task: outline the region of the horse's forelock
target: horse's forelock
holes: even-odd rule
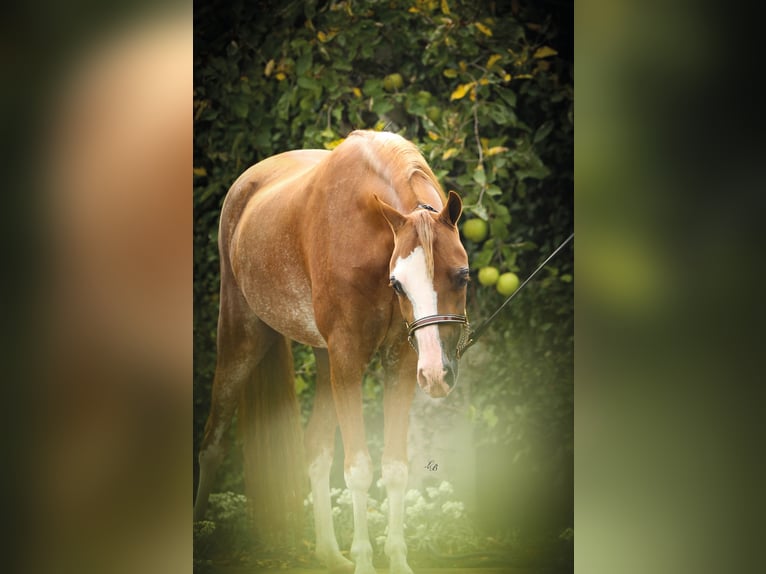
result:
[[[429,212],[425,210],[419,210],[414,214],[415,220],[415,229],[421,245],[424,251],[427,272],[430,279],[433,279],[434,275],[433,235],[434,221]]]

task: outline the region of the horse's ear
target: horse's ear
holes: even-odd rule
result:
[[[440,214],[440,218],[445,222],[453,226],[456,225],[462,213],[462,202],[460,197],[455,191],[450,191],[448,197],[447,203]]]
[[[391,227],[395,234],[404,224],[406,220],[406,217],[394,208],[383,201],[376,195],[373,195],[383,216]]]

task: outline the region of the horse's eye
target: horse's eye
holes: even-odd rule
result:
[[[456,282],[459,287],[464,287],[469,283],[470,279],[470,271],[466,268],[462,268],[458,273],[456,278]]]
[[[390,277],[390,285],[397,294],[402,295],[405,293],[401,284],[394,276]]]

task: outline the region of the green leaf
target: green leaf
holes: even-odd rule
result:
[[[312,57],[311,52],[306,52],[297,60],[295,69],[298,76],[302,76],[309,70],[312,64]]]
[[[492,122],[502,126],[509,125],[514,125],[516,122],[516,115],[512,109],[505,105],[497,103],[490,104],[486,104],[482,106],[482,111],[488,115]]]
[[[235,116],[239,118],[244,119],[248,117],[249,111],[249,107],[247,102],[242,100],[236,100],[232,102],[231,108]]]
[[[534,166],[524,169],[519,169],[515,171],[515,174],[518,179],[521,180],[528,178],[537,179],[541,180],[549,176],[551,172],[547,166],[540,164],[541,165]]]
[[[298,78],[297,83],[298,86],[305,89],[321,89],[320,84],[315,80],[306,76],[302,76]]]
[[[390,111],[395,107],[394,103],[387,99],[379,98],[373,103],[372,110],[379,115],[383,115]]]
[[[495,185],[489,185],[486,190],[486,193],[490,196],[497,196],[502,195],[502,190],[498,187]]]
[[[488,215],[486,207],[480,204],[479,205],[467,206],[468,211],[474,214],[478,217],[486,221],[488,220]]]
[[[484,248],[473,257],[472,263],[472,267],[477,268],[481,268],[491,264],[494,253],[494,249],[487,248],[487,244],[490,240],[485,243]]]
[[[533,143],[537,144],[542,141],[550,134],[554,127],[554,123],[551,119],[545,122],[537,129],[533,138]]]
[[[371,78],[364,81],[362,88],[364,95],[371,97],[376,97],[383,96],[384,94],[383,84],[382,80],[375,78]]]
[[[508,225],[501,219],[495,218],[490,223],[491,236],[496,238],[500,241],[503,241],[507,239],[509,235]]]

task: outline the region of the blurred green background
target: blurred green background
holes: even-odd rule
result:
[[[575,7],[575,59],[563,39],[570,27],[560,18],[556,37],[536,36],[526,23],[544,25],[544,15],[569,11],[565,2],[528,3],[498,2],[464,8],[447,1],[461,30],[456,37],[462,51],[473,22],[483,23],[493,37],[474,24],[474,57],[443,50],[451,65],[420,66],[425,50],[411,52],[409,69],[370,59],[364,76],[380,80],[399,72],[382,99],[391,103],[427,76],[426,90],[437,100],[429,120],[437,124],[451,107],[464,119],[471,111],[471,81],[477,80],[479,102],[490,101],[507,87],[522,101],[519,82],[479,84],[484,72],[463,78],[460,60],[487,68],[490,56],[519,50],[497,26],[484,22],[490,9],[518,20],[531,47],[541,39],[559,54],[539,59],[557,66],[574,61],[579,73],[575,146],[577,259],[575,391],[575,571],[589,574],[747,572],[762,569],[762,310],[763,116],[759,103],[760,21],[744,9],[710,2],[656,2],[580,0]],[[175,37],[164,25],[166,4],[68,2],[42,2],[10,4],[2,23],[4,87],[0,109],[4,130],[3,244],[7,247],[3,301],[6,410],[4,504],[12,530],[3,540],[9,570],[36,572],[189,571],[192,552],[189,458],[194,456],[204,409],[186,392],[183,356],[159,347],[150,351],[162,360],[146,365],[147,335],[172,327],[177,344],[191,349],[190,328],[147,305],[138,324],[123,325],[123,337],[92,333],[103,345],[81,350],[74,366],[97,357],[104,369],[67,378],[41,351],[41,336],[54,326],[77,346],[80,332],[49,314],[51,303],[69,309],[84,332],[93,332],[93,308],[73,302],[48,280],[51,263],[61,263],[68,277],[80,274],[71,260],[58,261],[53,246],[68,246],[49,225],[63,219],[60,182],[40,185],[41,174],[57,175],[47,158],[54,142],[81,155],[77,172],[85,178],[104,166],[99,151],[124,150],[123,171],[99,188],[98,196],[114,195],[114,180],[131,189],[164,188],[173,217],[149,221],[143,194],[125,193],[124,228],[107,227],[108,239],[131,243],[148,234],[188,247],[187,252],[147,256],[111,251],[112,263],[100,271],[104,280],[121,281],[148,259],[165,268],[186,267],[177,285],[162,281],[192,316],[188,285],[193,258],[188,234],[194,218],[195,269],[214,269],[214,223],[217,203],[238,170],[266,153],[311,143],[305,133],[317,120],[300,107],[306,89],[329,88],[318,77],[298,78],[277,66],[299,61],[289,44],[301,38],[336,53],[331,29],[315,25],[328,14],[315,4],[314,32],[305,31],[303,5],[260,2],[224,4],[199,4],[193,32],[188,1],[167,7],[186,30],[175,48],[145,40],[156,35]],[[234,133],[211,135],[194,107],[196,138],[195,147],[166,145],[147,162],[145,142],[165,141],[167,108],[135,111],[134,90],[188,98],[189,84],[148,74],[101,94],[81,72],[122,44],[145,69],[169,55],[175,69],[201,71],[203,53],[234,61],[234,70],[195,85],[233,94],[240,63],[226,48],[253,28],[256,9],[262,13],[258,46],[272,46],[246,75],[271,91],[253,94],[246,120],[221,103],[222,125],[244,125],[258,115],[281,126],[266,143],[234,145]],[[453,181],[469,174],[489,203],[492,168],[511,152],[486,155],[484,184],[476,170],[478,154],[467,124],[465,146],[448,146],[430,138],[421,112],[406,110],[418,133],[393,110],[371,107],[364,83],[353,83],[360,91],[358,110],[384,116],[429,151],[442,146],[430,160],[436,169],[450,165],[444,187],[477,197],[478,188]],[[202,279],[195,287],[196,400],[207,400],[212,350],[211,325],[216,287]],[[97,142],[87,137],[94,101],[118,118],[128,109],[143,120],[131,123],[143,136],[126,141],[125,129],[103,121]],[[396,29],[380,31],[398,56],[400,44],[410,46],[412,28],[438,33],[423,13],[440,16],[441,2]],[[515,212],[508,228],[530,226],[537,249],[517,255],[520,277],[545,249],[541,220]],[[480,409],[483,431],[471,422],[472,436],[502,437],[492,429],[507,428],[507,412]],[[300,95],[284,120],[262,102],[274,102],[280,81]],[[523,333],[529,328],[513,317],[538,287],[535,282],[514,302],[500,324]],[[469,311],[476,322],[497,295],[475,283]],[[154,269],[144,287],[128,282],[130,294],[154,303],[159,279]],[[545,150],[557,130],[531,147],[555,179],[563,174]],[[508,125],[487,124],[483,105],[479,108],[480,138],[509,133]],[[73,93],[80,95],[85,112],[59,130]],[[164,164],[183,184],[172,189],[148,167]],[[210,160],[201,150],[208,136],[229,159]],[[124,393],[125,365],[140,366],[141,375],[130,375],[130,401]],[[514,110],[517,119],[538,131],[545,122]],[[344,132],[333,107],[329,124],[340,139]],[[105,213],[95,210],[77,224],[103,222]],[[171,160],[180,148],[189,158],[179,170]],[[115,407],[114,417],[91,405],[105,401]],[[232,463],[221,488],[236,487]],[[467,246],[474,258],[485,252],[486,242]],[[484,357],[478,345],[465,356],[466,363]],[[500,268],[510,260],[502,251],[490,255]],[[39,402],[48,402],[61,417],[47,417]],[[117,79],[125,78],[123,63],[110,62]],[[472,368],[464,368],[459,389],[467,389]],[[163,425],[163,433],[148,432],[144,420]],[[49,447],[74,434],[66,451]],[[490,350],[504,337],[496,332],[488,335]],[[502,147],[519,152],[513,135]],[[61,409],[63,395],[79,409]],[[314,53],[306,72],[325,58]],[[487,218],[502,221],[504,213],[488,211]],[[88,480],[62,481],[62,474],[79,476]],[[325,146],[315,129],[311,145]],[[462,99],[449,97],[467,83]],[[122,309],[123,298],[105,297]],[[513,75],[507,59],[498,65]],[[460,75],[444,77],[447,66]],[[206,204],[199,195],[210,185]],[[193,407],[194,433],[188,431]],[[460,154],[443,158],[454,147]]]

